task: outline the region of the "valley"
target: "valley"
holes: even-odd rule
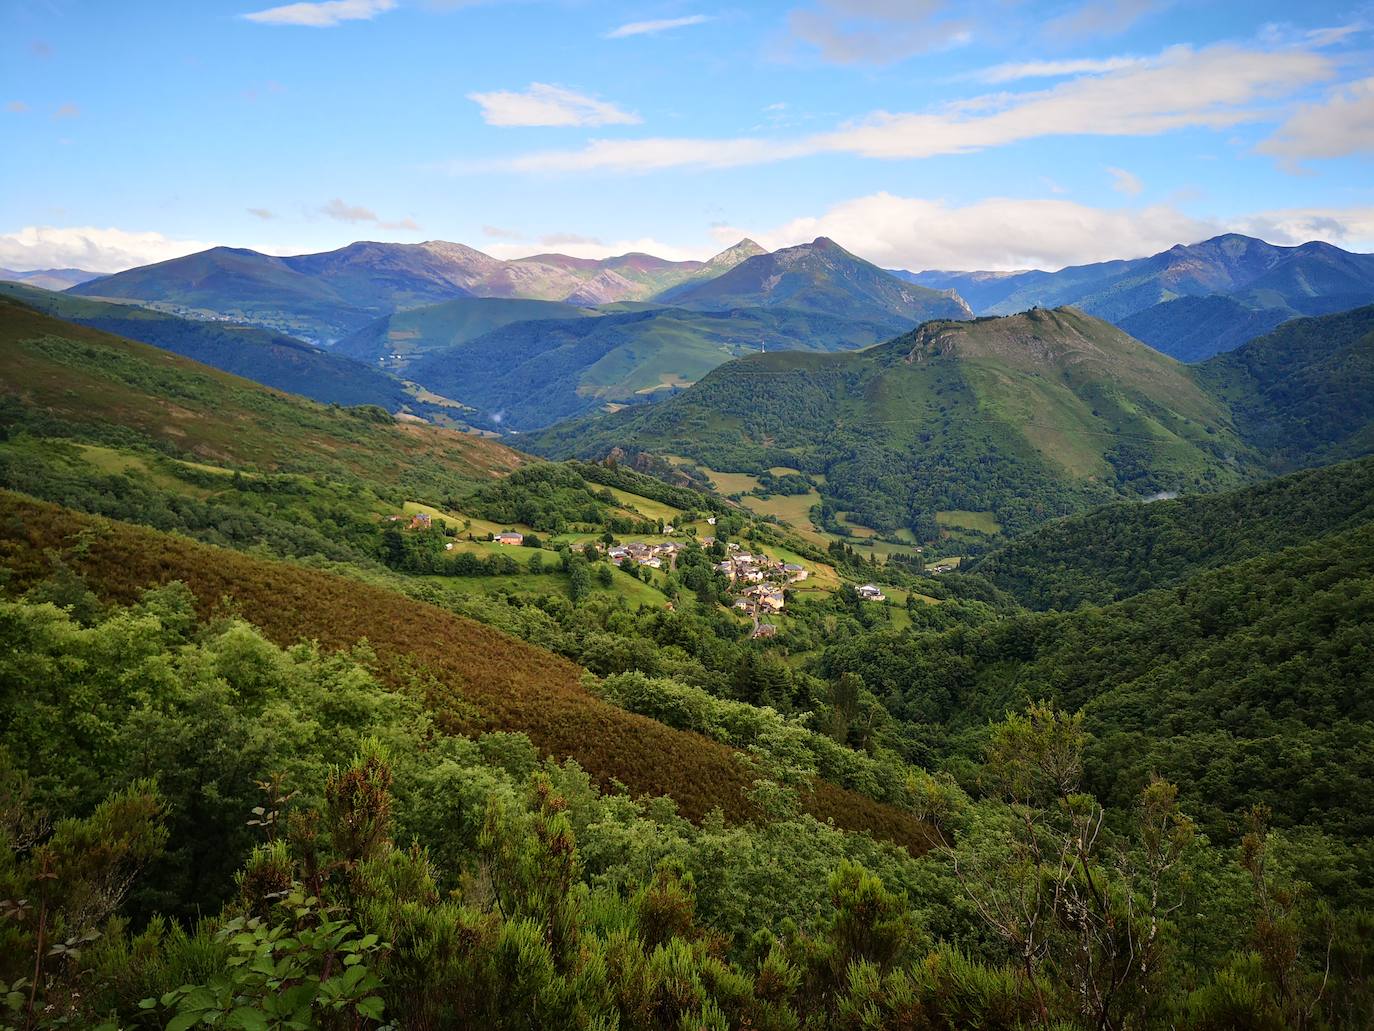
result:
[[[1367,639],[1374,580],[1374,307],[1295,319],[1198,364],[1182,364],[1075,306],[974,317],[942,293],[896,292],[826,240],[757,279],[749,253],[714,278],[698,267],[662,301],[601,303],[462,296],[379,315],[328,349],[268,330],[21,285],[0,287],[0,692],[0,788],[85,817],[60,833],[95,834],[115,809],[152,856],[98,939],[91,962],[129,968],[134,942],[164,963],[224,954],[222,925],[280,909],[256,884],[307,884],[390,945],[353,964],[376,979],[376,1003],[350,1003],[366,1027],[375,1006],[411,1027],[429,1005],[500,1027],[501,1013],[460,995],[475,983],[512,1013],[570,992],[556,962],[593,977],[535,928],[559,918],[612,967],[648,947],[662,903],[682,915],[666,943],[690,969],[749,980],[726,1004],[738,1026],[766,1026],[771,1012],[834,1026],[809,988],[761,989],[755,949],[822,979],[849,933],[879,907],[905,926],[919,916],[943,944],[901,946],[924,964],[923,1007],[983,1027],[1007,1010],[1036,1025],[1035,982],[1009,968],[978,901],[1055,884],[1005,851],[1028,812],[1046,834],[1071,835],[1079,810],[1111,835],[1074,862],[1123,891],[1187,899],[1169,933],[1209,940],[1206,954],[1172,950],[1157,959],[1199,1005],[1217,1007],[1217,956],[1245,963],[1258,891],[1304,889],[1324,907],[1294,964],[1310,972],[1320,943],[1356,942],[1374,890],[1373,827],[1358,803],[1374,749]],[[50,995],[80,970],[96,990],[71,1010],[198,1015],[195,972],[149,996],[73,958],[47,968]],[[439,976],[419,957],[446,933],[420,923],[419,911],[468,929],[475,966]],[[1142,873],[1131,858],[1151,840],[1161,818],[1190,881]],[[519,934],[553,973],[533,990],[489,960]],[[1021,799],[1018,778],[1043,778],[1063,749],[1073,801]],[[526,893],[510,920],[488,892],[507,875]],[[1076,955],[1071,921],[1055,915],[1054,964]],[[1245,867],[1258,847],[1285,857],[1258,885]],[[29,951],[34,939],[0,923],[0,940]],[[375,818],[379,830],[365,847],[346,829]],[[1327,975],[1361,991],[1356,966]],[[1101,919],[1134,919],[1108,898]]]

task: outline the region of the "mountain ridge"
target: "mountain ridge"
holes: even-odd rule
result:
[[[1196,361],[1227,350],[1294,317],[1328,314],[1374,302],[1374,254],[1353,253],[1318,240],[1285,247],[1235,233],[1228,233],[1192,244],[1179,244],[1150,256],[1066,267],[1055,272],[1032,270],[1005,273],[932,271],[896,273],[910,282],[959,290],[979,314],[1003,315],[1037,306],[1050,307],[1069,304],[1128,329],[1137,338],[1174,357]],[[1198,326],[1196,299],[1222,298],[1231,303],[1225,308],[1213,305],[1207,312],[1217,329],[1211,334]]]
[[[549,253],[504,261],[462,244],[435,240],[413,245],[360,240],[331,251],[284,256],[267,255],[247,248],[219,247],[78,283],[71,290],[80,296],[135,301],[183,314],[214,313],[321,342],[333,342],[394,311],[471,296],[567,301],[580,305],[646,299],[705,270],[722,272],[751,253],[743,241],[705,261],[673,261],[635,252],[596,260]]]

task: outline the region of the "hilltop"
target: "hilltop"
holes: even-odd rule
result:
[[[101,274],[76,268],[58,268],[24,271],[0,268],[0,281],[15,282],[38,288],[50,290],[64,290],[75,285],[100,277]]]
[[[853,354],[817,355],[786,353],[750,356],[717,369],[692,388],[652,408],[556,427],[524,442],[540,454],[598,456],[615,448],[689,457],[716,468],[757,474],[776,466],[796,468],[811,479],[828,509],[847,511],[854,522],[880,530],[931,534],[940,510],[990,513],[1002,527],[1014,531],[1053,516],[1121,496],[1145,496],[1159,491],[1211,489],[1241,480],[1252,458],[1230,427],[1227,409],[1200,387],[1185,368],[1104,322],[1070,308],[963,322],[933,321],[884,344]]]

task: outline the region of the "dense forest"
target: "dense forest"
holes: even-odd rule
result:
[[[1151,504],[1129,503],[1105,506],[1090,513],[1053,522],[1003,546],[971,567],[1032,609],[1072,609],[1085,602],[1104,603],[1179,582],[1202,571],[1257,556],[1341,530],[1357,527],[1374,520],[1374,459],[1368,458],[1287,476],[1243,490],[1159,501]]]

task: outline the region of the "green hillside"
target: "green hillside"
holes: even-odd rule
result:
[[[480,424],[527,431],[613,404],[636,404],[670,395],[687,387],[724,362],[761,349],[808,351],[848,350],[867,346],[887,337],[883,325],[787,309],[747,309],[700,313],[677,308],[651,308],[587,318],[515,322],[455,347],[429,351],[406,367],[406,376],[435,391],[477,409],[471,418]]]
[[[1374,457],[1302,472],[1239,490],[1142,504],[1137,502],[1113,505],[1041,527],[976,562],[971,568],[1029,607],[1071,609],[1086,603],[1102,604],[1175,584],[1206,570],[1258,556],[1374,522]]]
[[[1374,306],[1316,318],[1294,320],[1232,352],[1217,356],[1197,367],[1197,380],[1232,408],[1236,430],[1255,447],[1266,452],[1277,471],[1365,454],[1374,449]]]
[[[60,319],[159,347],[256,382],[321,402],[345,405],[376,404],[392,412],[404,410],[423,413],[431,407],[418,402],[399,380],[376,368],[320,349],[297,339],[250,326],[183,318],[130,304],[117,304],[8,284],[0,284],[0,297],[11,298]]]
[[[7,426],[23,426],[40,435],[90,439],[94,443],[136,443],[180,458],[270,473],[308,472],[346,481],[363,476],[404,489],[419,485],[466,484],[517,467],[526,459],[495,441],[434,427],[396,421],[384,410],[370,406],[349,409],[322,405],[269,389],[163,350],[55,319],[24,306],[0,301],[0,389]]]
[[[1270,807],[1274,824],[1304,843],[1292,853],[1305,879],[1349,900],[1374,898],[1374,823],[1360,787],[1374,777],[1374,695],[1367,630],[1374,617],[1374,524],[1366,521],[1353,528],[1202,573],[1171,588],[1151,591],[1117,604],[1067,613],[1026,614],[942,633],[890,633],[837,643],[826,653],[826,671],[858,673],[894,716],[922,726],[935,753],[977,756],[989,722],[1038,698],[1070,711],[1081,709],[1092,741],[1086,760],[1087,781],[1098,796],[1125,807],[1156,774],[1180,785],[1185,806],[1217,842],[1237,840],[1245,831],[1244,812],[1256,803]]]
[[[541,454],[599,456],[615,448],[694,458],[716,470],[760,473],[777,466],[795,468],[812,479],[826,503],[864,525],[889,532],[904,528],[932,536],[938,511],[990,512],[1009,533],[1113,497],[1144,497],[1160,491],[1213,489],[1241,482],[1250,463],[1248,450],[1230,429],[1227,410],[1195,384],[1186,369],[1106,324],[1068,308],[972,322],[933,322],[876,348],[845,355],[770,354],[750,357],[721,367],[692,389],[653,408],[556,427],[523,443]]]

